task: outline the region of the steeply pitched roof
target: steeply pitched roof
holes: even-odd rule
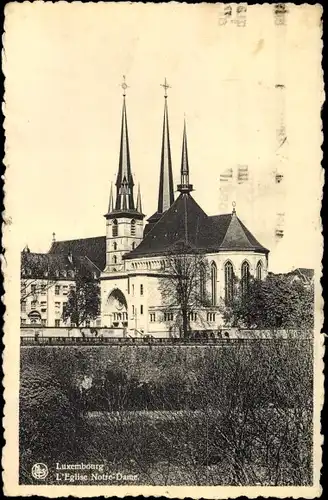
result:
[[[225,250],[244,250],[268,253],[268,250],[261,245],[239,219],[235,214],[226,214],[214,216],[208,216],[190,195],[182,193],[173,204],[163,215],[160,219],[149,231],[145,236],[142,242],[133,250],[123,257],[129,259],[151,255],[158,255],[170,251],[173,245],[181,241],[185,241],[189,244],[202,251],[207,252]]]
[[[36,253],[23,251],[21,254],[21,274],[22,278],[45,279],[56,280],[61,278],[68,279],[73,279],[76,269],[82,273],[89,273],[93,275],[97,270],[88,258],[84,256],[72,256],[72,258],[67,255],[52,253]]]
[[[105,267],[106,261],[106,238],[107,237],[103,236],[96,237],[72,240],[60,241],[53,242],[48,254],[57,254],[68,255],[71,253],[76,256],[80,256],[87,257],[98,269],[102,271]]]

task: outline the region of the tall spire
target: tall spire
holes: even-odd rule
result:
[[[160,170],[159,194],[158,197],[158,213],[163,213],[171,206],[174,201],[173,179],[171,155],[170,143],[167,98],[167,89],[170,88],[165,77],[164,84],[160,85],[164,87],[165,92],[164,97],[165,99],[164,108],[163,129],[162,138],[161,163]]]
[[[186,124],[186,120],[184,119],[183,141],[182,148],[181,171],[181,184],[178,185],[178,190],[182,193],[188,193],[192,191],[193,190],[193,186],[189,183],[189,167],[188,156],[187,141]]]
[[[121,126],[121,137],[120,148],[119,167],[116,182],[117,195],[116,196],[115,210],[134,210],[134,205],[133,188],[134,184],[131,172],[129,144],[126,109],[126,90],[128,87],[125,81],[125,76],[123,76],[123,84],[122,82],[123,96],[122,121]]]
[[[141,197],[140,186],[140,182],[138,185],[138,192],[137,197],[136,208],[137,212],[141,213],[142,215],[142,204]]]

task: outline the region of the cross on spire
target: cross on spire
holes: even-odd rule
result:
[[[126,84],[126,78],[124,74],[123,76],[123,81],[121,85],[121,86],[123,90],[123,97],[127,96],[126,95],[126,89],[130,87]]]
[[[164,88],[164,97],[167,98],[167,89],[172,87],[169,84],[168,86],[167,79],[165,78],[164,82],[165,83],[160,85]]]

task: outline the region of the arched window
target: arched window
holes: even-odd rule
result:
[[[117,244],[115,241],[113,244],[113,248],[116,252],[117,248]]]
[[[224,268],[225,280],[225,301],[226,305],[228,305],[232,302],[234,293],[234,272],[232,263],[229,261],[225,264]]]
[[[262,278],[262,271],[263,265],[261,261],[260,260],[257,264],[256,269],[256,279],[261,280]]]
[[[250,268],[249,263],[246,261],[244,261],[241,267],[241,287],[242,295],[245,296],[247,292],[249,286],[249,282]]]
[[[200,270],[200,297],[201,301],[205,301],[206,295],[206,271],[204,265],[201,265]]]
[[[116,264],[117,262],[117,257],[115,254],[113,257],[113,263]]]
[[[212,305],[216,305],[217,303],[217,267],[215,263],[213,262],[212,261],[211,268],[211,299]]]
[[[118,223],[116,219],[114,219],[112,225],[112,237],[117,237],[118,235]]]
[[[136,222],[133,218],[131,221],[131,235],[134,236],[135,236],[136,230]]]

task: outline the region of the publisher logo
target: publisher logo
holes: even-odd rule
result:
[[[31,473],[34,479],[40,480],[44,480],[47,477],[48,473],[48,468],[46,464],[42,463],[35,463],[32,468]]]

